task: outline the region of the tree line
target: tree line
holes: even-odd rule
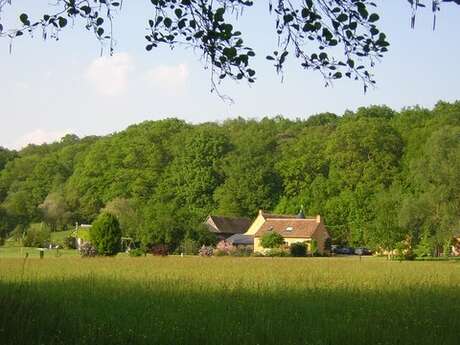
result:
[[[17,152],[0,148],[0,237],[5,238],[24,233],[32,223],[44,222],[54,231],[71,228],[75,222],[90,223],[103,211],[116,215],[124,234],[147,246],[162,244],[176,249],[184,240],[191,239],[205,243],[211,239],[201,225],[208,214],[254,217],[259,209],[295,215],[302,206],[306,214],[323,216],[335,243],[386,249],[402,246],[412,248],[421,255],[441,253],[450,247],[452,239],[460,230],[460,102],[450,103],[440,102],[431,110],[419,107],[406,108],[397,112],[385,106],[373,106],[345,112],[341,117],[331,113],[316,114],[305,119],[290,120],[280,116],[258,120],[238,118],[216,123],[191,124],[174,118],[132,125],[123,131],[102,137],[67,135],[58,142],[40,145],[30,145]]]

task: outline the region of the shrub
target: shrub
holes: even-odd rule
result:
[[[121,249],[121,240],[122,234],[121,229],[119,223],[117,219],[114,215],[107,213],[102,213],[93,223],[90,232],[91,241],[96,248],[99,255],[103,255],[110,256],[116,255]]]
[[[130,257],[136,257],[145,256],[145,251],[140,248],[134,248],[136,249],[131,249],[128,253]]]
[[[433,245],[427,235],[424,235],[415,249],[414,252],[417,257],[429,257],[433,256]]]
[[[169,253],[169,247],[165,244],[157,244],[159,245],[155,245],[151,246],[149,251],[152,255],[157,256],[167,256]]]
[[[186,238],[182,241],[179,251],[180,249],[180,253],[182,253],[186,255],[195,255],[197,254],[199,249],[199,245],[198,242],[190,238]]]
[[[220,257],[221,256],[227,256],[229,253],[226,251],[218,249],[217,249],[213,251],[213,255],[216,256]]]
[[[81,256],[84,257],[93,257],[97,256],[98,253],[95,247],[89,242],[84,242],[80,247],[79,251]]]
[[[319,254],[318,249],[318,245],[317,241],[313,239],[311,242],[310,247],[310,251],[312,256],[318,256]]]
[[[289,248],[291,256],[296,257],[305,257],[307,254],[307,248],[305,243],[297,242],[296,243],[292,243]]]
[[[34,224],[30,225],[26,232],[25,239],[24,237],[23,244],[26,247],[46,247],[50,241],[51,235],[50,229],[45,224],[41,223],[42,224]]]
[[[252,249],[248,248],[234,248],[233,250],[229,251],[229,255],[231,256],[240,257],[247,257],[251,256],[252,252],[253,252]]]
[[[269,250],[265,253],[265,256],[272,257],[286,257],[290,256],[289,252],[283,249],[277,248],[273,248]]]
[[[77,241],[75,237],[70,236],[63,238],[63,244],[66,249],[77,249]]]
[[[210,246],[204,246],[204,245],[200,248],[199,253],[199,255],[202,256],[208,256],[208,257],[213,255],[213,248]]]
[[[263,235],[260,241],[261,246],[264,248],[278,248],[282,245],[284,244],[284,240],[283,236],[276,232],[272,231],[273,232],[268,232]]]
[[[231,244],[225,240],[222,240],[217,244],[216,249],[217,250],[221,252],[225,253],[225,255],[230,255],[230,252],[235,250],[235,249],[232,244]]]

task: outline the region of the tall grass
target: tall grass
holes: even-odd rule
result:
[[[460,262],[388,262],[377,259],[364,260],[320,258],[316,259],[274,258],[201,258],[195,257],[82,259],[81,258],[27,259],[23,270],[23,261],[19,259],[0,259],[0,344],[38,344],[319,344],[460,344]]]

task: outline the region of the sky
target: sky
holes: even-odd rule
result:
[[[38,144],[57,140],[68,132],[79,136],[102,135],[122,130],[132,124],[144,121],[175,117],[194,123],[209,121],[221,121],[232,117],[258,118],[281,115],[290,118],[304,118],[322,112],[333,112],[339,115],[348,110],[354,110],[361,106],[386,104],[396,110],[415,105],[431,108],[440,100],[453,101],[459,99],[460,68],[458,64],[460,57],[459,33],[460,25],[460,6],[445,4],[438,16],[436,31],[432,30],[432,14],[429,9],[419,13],[415,30],[410,29],[410,6],[405,0],[377,1],[381,18],[380,26],[387,35],[391,44],[389,52],[374,70],[377,86],[364,94],[362,84],[344,79],[326,88],[322,77],[316,73],[302,70],[295,59],[289,60],[282,82],[265,56],[276,48],[273,19],[269,15],[266,1],[259,1],[241,17],[238,28],[245,34],[247,44],[255,49],[257,56],[253,65],[257,73],[257,82],[253,85],[228,81],[220,86],[220,91],[233,98],[234,103],[224,102],[212,92],[209,71],[204,69],[197,52],[178,47],[173,50],[165,47],[148,52],[144,49],[147,21],[153,13],[150,1],[124,1],[124,7],[115,20],[115,55],[100,54],[100,46],[92,33],[77,25],[62,32],[58,41],[50,39],[43,40],[38,32],[34,37],[24,36],[14,41],[10,54],[8,38],[0,38],[0,146],[18,150],[29,143]],[[20,12],[43,14],[48,8],[49,0],[14,2],[12,6],[6,6],[2,14],[3,23],[16,23]]]

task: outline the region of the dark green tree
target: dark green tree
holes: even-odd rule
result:
[[[93,223],[90,229],[90,235],[91,241],[96,248],[99,255],[108,256],[112,256],[117,254],[121,249],[121,240],[122,234],[119,222],[115,216],[109,213],[101,213]]]
[[[284,240],[283,236],[278,233],[273,231],[274,232],[268,232],[263,235],[260,240],[260,245],[264,248],[268,248],[272,249],[274,248],[278,248],[284,244]]]

